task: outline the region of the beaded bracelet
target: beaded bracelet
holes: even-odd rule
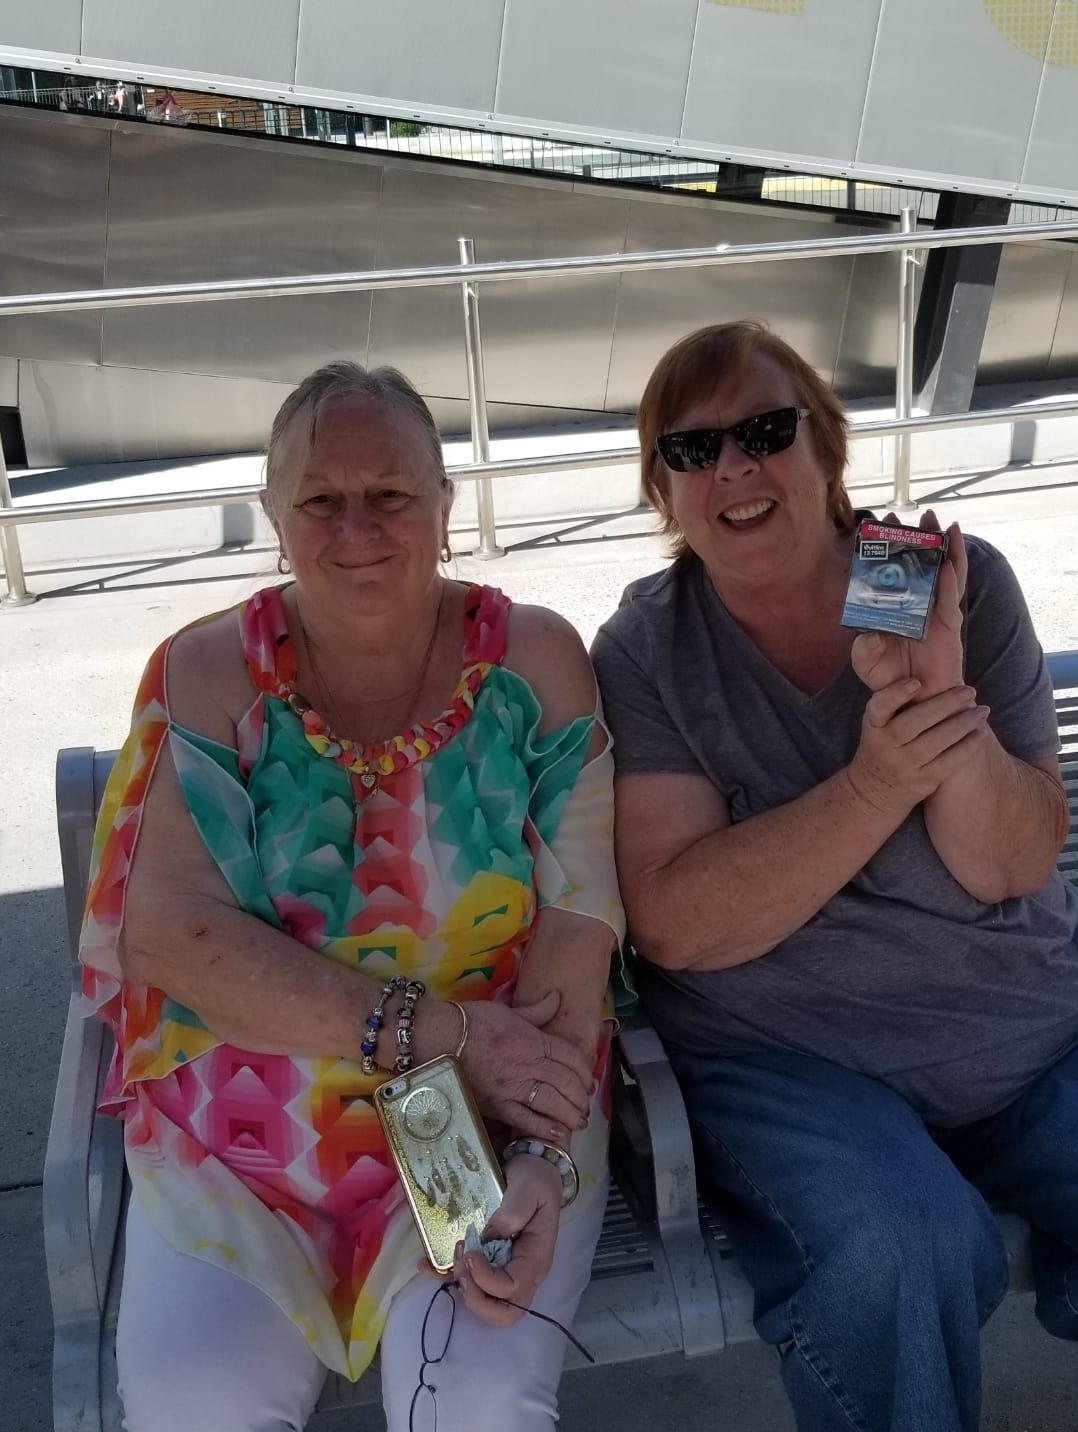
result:
[[[563,1209],[573,1202],[579,1191],[579,1176],[577,1168],[570,1154],[559,1146],[531,1138],[522,1138],[512,1141],[503,1151],[503,1164],[518,1154],[527,1154],[541,1157],[553,1164],[560,1174],[562,1183],[562,1198],[561,1205]]]
[[[414,1019],[415,1006],[426,991],[425,985],[419,980],[410,980],[404,983],[404,1000],[398,1015],[396,1035],[397,1054],[393,1067],[396,1073],[406,1073],[412,1066],[414,1059],[412,1048],[412,1027]]]
[[[386,1004],[392,995],[406,986],[406,982],[401,976],[394,976],[385,985],[377,1002],[365,1022],[366,1033],[360,1047],[361,1057],[361,1067],[364,1074],[373,1075],[379,1071],[374,1059],[377,1049],[377,1039],[384,1022]]]

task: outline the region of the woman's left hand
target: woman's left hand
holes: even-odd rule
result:
[[[551,1269],[559,1223],[563,1182],[558,1171],[546,1158],[520,1153],[509,1161],[506,1170],[507,1187],[502,1203],[483,1233],[483,1238],[509,1238],[514,1241],[510,1261],[505,1269],[494,1268],[481,1254],[464,1252],[462,1243],[457,1247],[453,1270],[466,1306],[481,1320],[495,1326],[510,1326],[523,1317],[537,1290]],[[513,1308],[505,1299],[520,1306]]]
[[[901,680],[913,678],[922,683],[916,699],[921,701],[964,684],[964,655],[961,638],[962,624],[961,600],[965,591],[968,563],[961,532],[956,522],[947,529],[948,555],[941,566],[923,640],[917,641],[887,633],[862,633],[854,640],[851,658],[854,671],[871,691],[877,692]],[[940,531],[935,513],[929,510],[922,515],[919,525],[922,530]],[[899,521],[895,514],[888,513],[883,525]]]

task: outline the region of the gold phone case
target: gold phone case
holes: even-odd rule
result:
[[[480,1234],[500,1204],[505,1188],[502,1172],[469,1089],[463,1081],[457,1059],[447,1055],[392,1077],[375,1090],[374,1103],[430,1263],[439,1273],[451,1272],[455,1247],[472,1223]]]

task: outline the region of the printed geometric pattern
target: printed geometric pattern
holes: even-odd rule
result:
[[[1010,44],[1038,60],[1061,66],[1078,66],[1078,4],[1073,0],[983,0],[986,12],[998,31]]]
[[[476,586],[468,595],[463,665],[484,671],[475,699],[452,738],[356,799],[356,776],[339,761],[318,753],[287,700],[296,665],[278,588],[259,593],[240,613],[245,651],[260,696],[239,725],[235,753],[170,723],[164,678],[168,643],[153,655],[140,688],[132,730],[107,790],[98,829],[81,952],[88,1003],[112,1022],[118,1043],[102,1107],[124,1116],[127,1161],[144,1207],[174,1247],[227,1267],[262,1288],[297,1323],[325,1365],[354,1379],[370,1364],[393,1294],[413,1276],[420,1247],[369,1096],[382,1076],[364,1076],[357,1061],[256,1054],[219,1042],[192,1012],[157,991],[124,983],[116,957],[126,885],[150,774],[166,740],[192,820],[241,908],[292,935],[316,952],[382,979],[397,973],[422,978],[437,998],[509,1000],[537,909],[556,904],[605,920],[622,935],[609,836],[612,807],[609,753],[583,767],[595,720],[589,717],[540,736],[541,707],[527,682],[502,667],[510,603],[499,592]],[[604,1044],[591,1130],[574,1148],[585,1188],[596,1185],[602,1166],[610,1089]]]
[[[1042,62],[1065,67],[1078,66],[1078,0],[982,0],[986,13],[997,30],[1012,46]],[[711,4],[740,8],[747,8],[778,14],[801,14],[807,11],[809,0],[708,0]]]

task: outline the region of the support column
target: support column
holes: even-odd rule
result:
[[[919,405],[930,414],[968,410],[971,402],[1002,249],[1000,245],[981,246],[930,251],[927,259],[918,308],[914,340],[914,382]],[[1009,216],[1010,200],[965,194],[941,194],[934,229],[1004,224]]]

